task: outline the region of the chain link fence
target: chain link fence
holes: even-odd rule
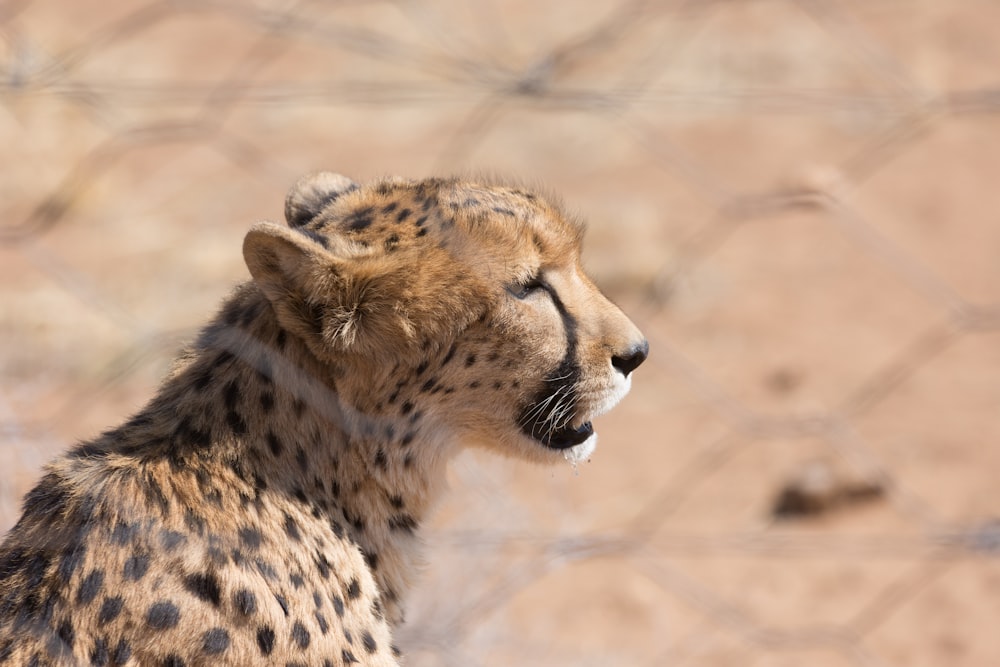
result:
[[[410,176],[486,170],[546,185],[589,221],[587,265],[649,336],[652,353],[624,404],[597,424],[603,440],[593,461],[576,470],[541,469],[469,453],[454,462],[452,488],[428,534],[428,565],[400,638],[411,665],[991,665],[1000,662],[1000,522],[1000,195],[995,176],[1000,170],[1000,5],[990,0],[682,0],[652,2],[186,1],[7,0],[0,5],[0,387],[0,526],[9,527],[43,462],[76,439],[92,435],[143,404],[176,351],[232,285],[245,277],[238,247],[250,222],[280,218],[284,191],[302,172],[327,167],[361,180],[388,173]]]

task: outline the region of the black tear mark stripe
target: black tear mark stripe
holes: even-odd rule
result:
[[[549,295],[561,317],[566,338],[566,350],[562,359],[553,372],[545,379],[543,388],[534,401],[525,406],[519,419],[524,432],[533,437],[547,443],[545,436],[545,426],[549,413],[545,412],[532,415],[532,411],[545,400],[560,393],[569,405],[575,404],[576,387],[581,372],[576,361],[578,344],[578,323],[575,317],[571,315],[555,289],[550,285],[543,282],[543,287]]]
[[[557,292],[551,285],[543,283],[559,313],[562,320],[567,340],[566,352],[553,376],[558,377],[575,370],[575,362],[578,344],[578,324],[576,318],[569,313]]]

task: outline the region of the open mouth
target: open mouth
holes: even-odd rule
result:
[[[545,431],[538,434],[535,429],[523,428],[524,432],[547,447],[558,450],[568,449],[582,443],[594,434],[592,423],[588,421],[577,427],[568,426],[558,429]]]

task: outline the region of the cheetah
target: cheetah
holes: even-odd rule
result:
[[[630,388],[632,371],[647,357],[648,344],[635,325],[593,285],[580,266],[581,225],[544,197],[513,186],[460,179],[383,179],[364,184],[324,171],[301,179],[285,199],[286,225],[258,222],[246,235],[242,252],[252,279],[238,287],[176,362],[151,402],[123,424],[73,448],[48,465],[40,482],[25,496],[23,514],[0,547],[0,663],[24,665],[399,665],[391,631],[403,621],[404,602],[420,563],[419,527],[443,489],[447,462],[463,447],[476,446],[534,462],[587,459],[596,445],[592,418],[612,408]]]

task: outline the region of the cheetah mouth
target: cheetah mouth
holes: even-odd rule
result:
[[[573,361],[573,354],[568,353],[556,369],[550,373],[545,380],[541,391],[534,400],[522,409],[518,423],[521,429],[526,435],[550,449],[557,450],[565,450],[582,444],[595,434],[591,421],[578,421],[584,416],[581,412],[577,387],[581,373],[580,369]]]
[[[557,429],[538,432],[533,428],[523,428],[524,432],[530,437],[550,449],[561,450],[572,448],[583,443],[595,433],[592,423],[588,421],[576,427],[568,426]]]

